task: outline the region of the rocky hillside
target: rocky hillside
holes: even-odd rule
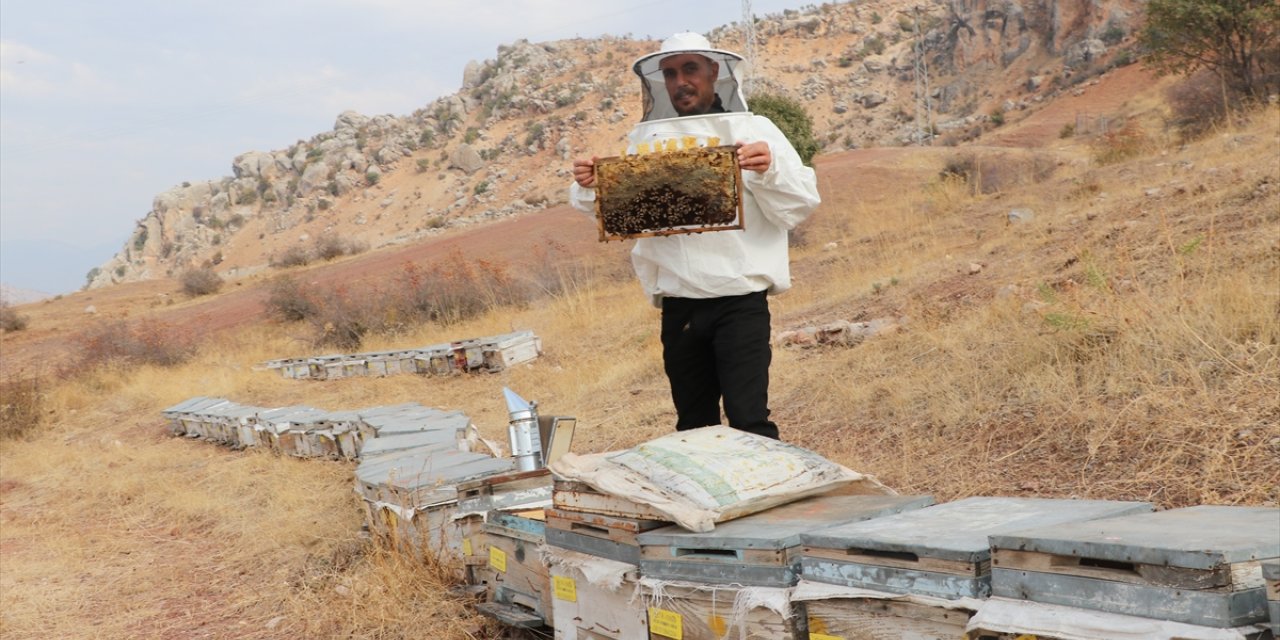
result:
[[[378,248],[552,204],[563,198],[569,158],[577,154],[612,155],[639,111],[639,94],[629,63],[657,44],[623,37],[539,43],[523,41],[499,47],[496,59],[468,64],[461,89],[407,116],[339,114],[332,130],[273,152],[250,151],[233,159],[231,176],[183,184],[158,195],[118,255],[90,273],[88,287],[174,276],[189,268],[210,267],[230,279],[251,275],[327,238],[339,238],[350,248]],[[828,4],[756,19],[757,51],[750,87],[800,98],[814,118],[816,132],[826,149],[966,142],[1043,106],[1106,69],[1132,61],[1131,34],[1139,25],[1139,0],[957,0],[916,4],[895,0],[872,0],[855,4]],[[731,24],[707,34],[718,47],[743,51],[743,29]]]

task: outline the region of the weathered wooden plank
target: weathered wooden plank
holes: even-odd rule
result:
[[[1209,569],[1192,569],[1093,559],[1080,557],[996,548],[993,552],[992,565],[1007,569],[1033,571],[1044,573],[1069,575],[1162,587],[1204,590],[1239,590],[1239,584],[1233,581],[1232,565],[1222,565]],[[1241,563],[1254,565],[1258,563]]]
[[[992,595],[1001,597],[1068,606],[1120,614],[1146,617],[1217,628],[1228,628],[1267,621],[1265,593],[1262,588],[1233,592],[1211,592],[1186,589],[1162,588],[1069,575],[995,568],[992,573]]]
[[[904,638],[933,639],[955,639],[964,637],[965,629],[972,612],[967,610],[947,609],[888,599],[841,599],[808,601],[803,604],[807,615],[810,638],[832,637],[847,640],[900,640]]]
[[[643,520],[670,520],[668,515],[652,507],[614,496],[600,493],[585,483],[558,481],[554,483],[552,502],[554,508],[567,511],[587,512]]]
[[[873,566],[891,567],[972,577],[989,573],[990,563],[986,561],[972,562],[924,557],[902,552],[876,552],[876,550],[851,549],[847,550],[825,549],[805,546],[803,550],[803,555],[837,561],[857,563]]]
[[[962,575],[905,568],[878,566],[831,560],[804,554],[801,558],[800,574],[804,579],[844,586],[866,588],[900,594],[918,594],[950,599],[965,597],[982,598],[990,594],[990,575]]]

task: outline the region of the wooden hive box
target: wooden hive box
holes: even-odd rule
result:
[[[372,352],[364,354],[367,368],[367,375],[382,376],[393,375],[399,373],[399,361],[395,356],[395,352]]]
[[[647,634],[647,611],[644,601],[639,595],[639,575],[637,566],[552,547],[547,554],[553,594],[553,616],[556,623],[555,640],[629,640],[635,638],[644,638]]]
[[[1280,639],[1280,560],[1269,560],[1262,563],[1262,569],[1267,593],[1270,629],[1274,638]]]
[[[810,640],[805,614],[790,609],[789,589],[770,587],[733,587],[687,583],[665,583],[645,577],[641,578],[641,594],[647,604],[649,640],[722,640],[726,638],[758,640]]]
[[[623,498],[603,493],[585,483],[555,479],[552,499],[554,508],[565,511],[599,514],[631,519],[669,521],[669,516],[655,508]]]
[[[687,140],[683,149],[675,150],[677,140],[667,140],[663,152],[603,158],[595,163],[595,199],[600,241],[724,230],[742,229],[742,185],[735,146],[696,147]]]
[[[483,513],[491,511],[543,508],[551,503],[552,481],[549,470],[544,468],[527,471],[515,471],[490,475],[457,484],[460,511],[464,513]]]
[[[710,532],[696,533],[675,525],[642,533],[635,537],[640,546],[642,574],[648,578],[685,581],[708,584],[783,587],[793,586],[798,581],[801,533],[823,530],[828,527],[867,520],[921,508],[933,504],[932,496],[842,495],[824,495],[801,500],[719,524]]]
[[[476,607],[480,612],[510,626],[530,628],[553,626],[552,593],[549,570],[542,557],[541,547],[545,545],[545,527],[541,510],[518,512],[490,512],[482,528],[488,553],[487,576],[490,582],[485,603]]]
[[[597,513],[574,511],[552,508],[547,510],[547,544],[556,547],[584,554],[639,566],[641,556],[639,544],[635,539],[639,534],[671,525],[671,521],[627,518]]]
[[[971,498],[875,519],[827,528],[817,532],[802,534],[803,550],[800,565],[803,579],[894,593],[925,595],[948,599],[986,597],[990,591],[990,549],[987,536],[1037,525],[1050,525],[1153,511],[1150,503],[1026,498],[983,497]]]
[[[1280,508],[1204,505],[1090,522],[1071,522],[992,534],[993,562],[992,591],[998,596],[1220,628],[1265,622],[1268,618],[1266,588],[1260,561],[1280,558]]]
[[[956,639],[965,637],[966,628],[970,618],[983,601],[972,599],[949,600],[924,596],[893,594],[858,588],[853,588],[802,580],[792,593],[793,605],[805,611],[811,640],[851,639],[866,640],[897,640],[904,638]]]
[[[541,352],[541,340],[531,331],[522,331],[490,338],[481,343],[481,349],[485,370],[491,372],[501,371],[513,365],[530,361],[538,357]]]

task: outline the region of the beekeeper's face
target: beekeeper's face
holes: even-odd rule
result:
[[[718,64],[703,55],[691,53],[670,56],[660,61],[659,67],[663,75],[667,92],[675,110],[680,116],[699,115],[709,112],[714,102],[715,94],[715,83],[718,73]]]

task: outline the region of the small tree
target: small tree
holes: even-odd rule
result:
[[[813,135],[811,118],[798,101],[784,96],[768,93],[757,93],[748,98],[748,105],[751,112],[769,118],[784,134],[798,153],[803,163],[809,165],[812,158],[821,147]]]
[[[1214,71],[1240,93],[1249,96],[1259,96],[1280,80],[1280,12],[1280,4],[1273,0],[1151,0],[1147,6],[1147,22],[1138,37],[1147,50],[1147,61],[1157,72],[1187,74],[1203,67]]]

